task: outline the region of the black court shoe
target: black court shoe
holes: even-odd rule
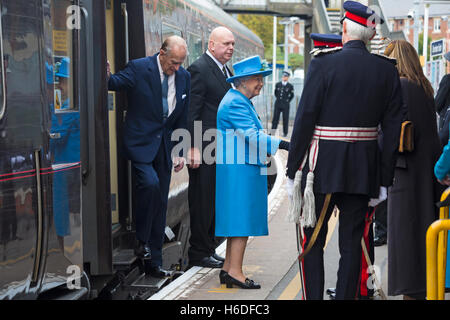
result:
[[[224,284],[226,283],[226,279],[225,279],[228,274],[226,271],[222,270],[221,269],[219,274],[220,284]]]
[[[226,274],[224,280],[225,278],[225,283],[227,288],[233,288],[233,285],[235,285],[243,289],[260,289],[261,287],[259,284],[254,282],[253,280],[246,278],[245,282],[241,282],[238,280],[232,277],[228,274]]]

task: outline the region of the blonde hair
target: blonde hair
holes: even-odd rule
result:
[[[400,77],[404,77],[413,82],[417,84],[423,88],[427,96],[432,97],[434,96],[434,91],[429,80],[425,76],[421,67],[419,57],[414,47],[408,42],[404,40],[393,40],[387,47],[384,52],[384,55],[397,59],[397,67]]]

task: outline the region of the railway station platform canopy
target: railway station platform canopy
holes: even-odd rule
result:
[[[243,13],[266,14],[272,14],[280,16],[297,16],[304,19],[313,16],[313,9],[312,0],[214,0],[214,2],[224,10],[230,13]]]

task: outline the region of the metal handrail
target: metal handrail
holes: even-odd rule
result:
[[[437,204],[440,209],[440,219],[431,224],[427,231],[426,238],[427,289],[427,300],[444,300],[445,296],[445,274],[447,250],[447,231],[450,230],[449,205],[446,200],[450,198],[450,188],[447,188],[443,193],[441,197],[441,201]]]

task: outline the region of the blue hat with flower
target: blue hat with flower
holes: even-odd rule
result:
[[[264,77],[269,75],[272,73],[272,69],[268,69],[267,63],[263,63],[260,58],[260,57],[256,55],[245,59],[238,62],[233,65],[233,67],[235,74],[234,76],[227,79],[226,82],[232,82],[236,79],[249,76],[257,75],[261,75]]]
[[[64,57],[61,61],[61,62],[56,63],[56,71],[55,75],[62,78],[69,78],[70,76],[69,70],[70,66],[70,58],[66,57]]]

